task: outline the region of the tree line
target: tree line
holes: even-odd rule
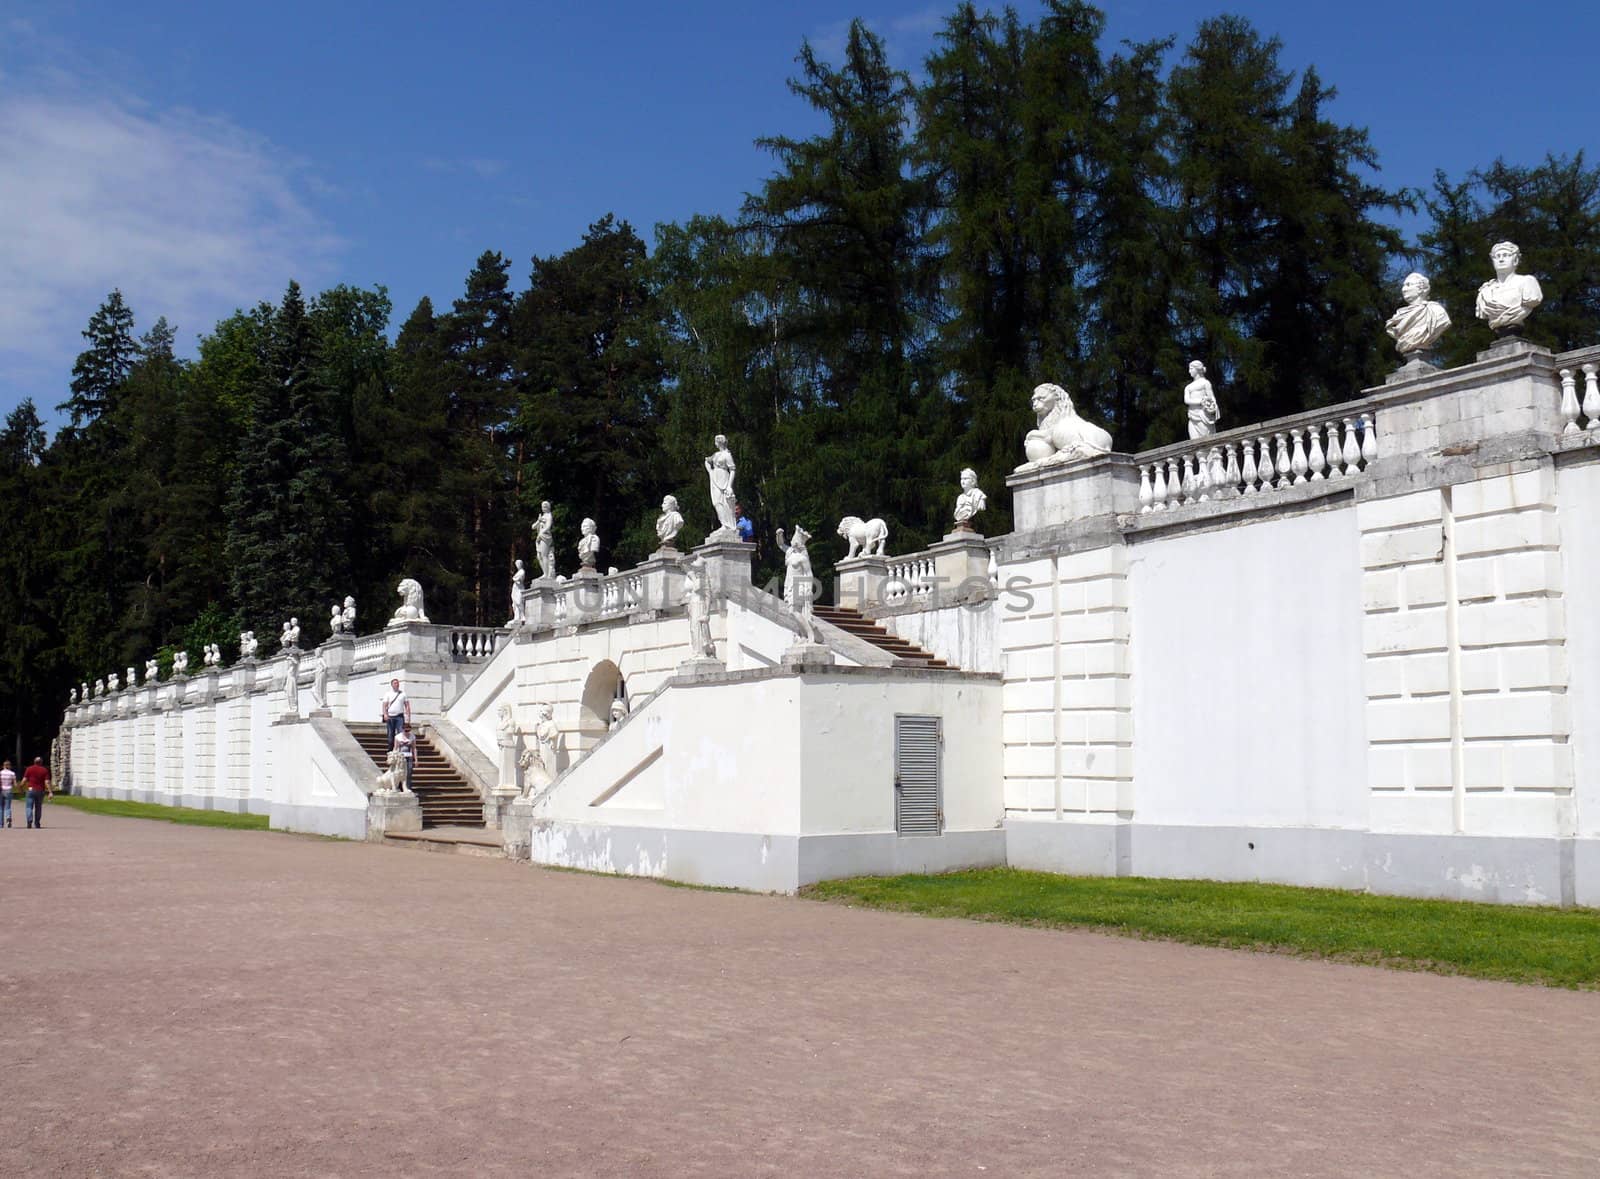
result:
[[[565,253],[533,258],[518,292],[507,256],[485,250],[446,309],[424,297],[392,333],[388,292],[340,285],[309,297],[292,281],[278,299],[236,312],[201,335],[194,360],[175,355],[175,329],[160,317],[144,332],[116,290],[90,318],[53,439],[30,401],[15,408],[0,432],[0,512],[13,543],[0,590],[0,710],[30,743],[53,733],[69,684],[216,641],[231,660],[243,627],[267,639],[292,614],[318,642],[334,600],[356,594],[365,631],[387,619],[400,575],[420,580],[435,618],[488,626],[507,619],[511,560],[532,558],[528,527],[543,498],[556,504],[559,567],[571,572],[579,518],[599,521],[604,565],[631,566],[655,547],[652,523],[662,495],[677,494],[692,538],[714,528],[700,461],[722,431],[739,461],[738,496],[758,527],[763,572],[778,567],[770,530],[798,521],[823,538],[844,513],[886,518],[896,551],[920,549],[946,531],[959,468],[973,465],[992,496],[984,531],[1010,527],[1003,478],[1019,461],[1033,384],[1056,380],[1129,451],[1181,438],[1186,361],[1205,360],[1234,425],[1350,398],[1399,363],[1382,328],[1406,269],[1422,267],[1454,317],[1446,359],[1464,362],[1490,338],[1470,312],[1494,239],[1514,238],[1547,295],[1526,334],[1556,349],[1592,343],[1600,305],[1600,173],[1579,154],[1525,167],[1498,162],[1419,192],[1384,188],[1368,133],[1332,117],[1333,91],[1313,68],[1297,76],[1282,66],[1280,43],[1234,15],[1205,20],[1181,49],[1174,38],[1107,48],[1101,11],[1077,0],[1050,0],[1036,22],[962,2],[948,16],[917,80],[889,65],[881,38],[857,20],[836,63],[802,44],[790,88],[823,122],[816,135],[761,139],[775,166],[736,214],[658,225],[649,246],[630,224],[605,214]],[[1420,227],[1409,242],[1395,226],[1405,214]],[[831,564],[831,545],[816,545],[819,573]]]

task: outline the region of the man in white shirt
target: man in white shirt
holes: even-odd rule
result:
[[[389,748],[393,748],[396,736],[404,725],[411,721],[411,707],[409,699],[402,689],[399,677],[391,680],[391,693],[384,699],[382,716],[387,727],[387,743]]]
[[[12,826],[12,805],[16,778],[10,759],[5,759],[0,766],[0,824],[8,828]]]

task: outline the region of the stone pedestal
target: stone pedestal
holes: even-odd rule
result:
[[[951,595],[961,601],[969,601],[976,597],[987,597],[991,588],[988,574],[989,546],[983,537],[974,532],[954,532],[930,547],[929,552],[933,557],[940,596]]]
[[[837,562],[835,566],[836,585],[835,604],[859,610],[883,604],[884,585],[888,577],[888,564],[885,558],[877,556],[860,556]]]
[[[355,635],[339,634],[331,637],[316,649],[327,670],[327,692],[326,711],[348,716],[348,681],[353,669],[354,661]]]
[[[533,802],[527,798],[519,798],[512,801],[502,819],[500,827],[503,849],[509,859],[527,859],[530,853],[533,822]]]
[[[527,628],[536,630],[552,628],[555,624],[555,602],[561,586],[554,578],[535,578],[527,587],[524,594],[524,611]]]
[[[508,787],[503,784],[498,786],[484,799],[483,806],[484,819],[486,826],[492,829],[503,829],[509,817],[511,808],[521,795],[519,790],[514,784]]]
[[[1013,494],[1014,529],[1019,533],[1067,525],[1082,520],[1138,513],[1139,474],[1137,461],[1131,455],[1115,453],[1094,458],[1056,464],[1030,465],[1017,469],[1006,481]]]
[[[401,791],[378,790],[369,795],[367,811],[367,840],[381,840],[386,832],[420,832],[422,828],[422,814],[420,804],[415,794]]]
[[[795,643],[784,652],[781,658],[782,667],[793,668],[831,666],[834,662],[832,652],[825,645],[808,643]]]
[[[1433,361],[1433,353],[1412,353],[1402,366],[1384,377],[1386,386],[1433,375],[1440,371],[1437,363]]]
[[[683,605],[686,574],[679,562],[683,555],[675,550],[659,550],[634,570],[642,579],[640,599],[635,608],[637,612],[659,613]]]
[[[1478,361],[1529,354],[1552,355],[1551,350],[1515,334],[1500,336],[1486,349],[1475,354]]]
[[[753,583],[753,557],[757,546],[741,540],[710,540],[692,551],[705,562],[708,590],[714,596],[737,596],[750,591]]]
[[[694,680],[708,678],[726,673],[726,666],[721,660],[707,656],[701,656],[682,661],[678,665],[676,673],[678,678]]]

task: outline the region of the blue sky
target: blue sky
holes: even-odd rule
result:
[[[232,308],[278,297],[290,276],[313,290],[337,282],[388,285],[399,321],[424,293],[446,307],[480,251],[494,247],[513,258],[513,279],[525,284],[530,256],[566,250],[597,217],[612,210],[642,231],[699,212],[733,212],[771,167],[752,141],[761,134],[806,134],[814,123],[784,85],[802,38],[835,49],[851,16],[862,16],[886,37],[897,65],[916,69],[951,3],[887,0],[780,2],[415,3],[278,0],[276,4],[0,0],[0,413],[32,395],[46,414],[63,397],[83,325],[110,287],[120,285],[144,328],[163,313],[178,326],[182,350]],[[1389,185],[1427,185],[1436,167],[1456,174],[1499,157],[1534,163],[1546,153],[1595,152],[1600,110],[1600,3],[1587,2],[1299,3],[1108,0],[1108,42],[1177,34],[1180,47],[1200,19],[1227,9],[1282,37],[1288,67],[1314,65],[1340,92],[1337,117],[1370,128]]]

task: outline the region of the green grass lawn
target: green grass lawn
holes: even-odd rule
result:
[[[1263,884],[1123,878],[1072,877],[1010,869],[992,869],[933,876],[872,877],[823,882],[802,890],[810,898],[874,908],[1038,926],[1091,928],[1116,934],[1578,989],[1600,989],[1600,910],[1529,907],[1394,898],[1342,891]]]
[[[45,822],[49,822],[51,807],[62,806],[93,814],[167,821],[182,824],[227,828],[262,830],[268,829],[269,817],[265,815],[246,814],[106,799],[93,799],[80,796],[58,794],[45,802]],[[20,797],[16,804],[15,820],[20,825],[22,805]]]

